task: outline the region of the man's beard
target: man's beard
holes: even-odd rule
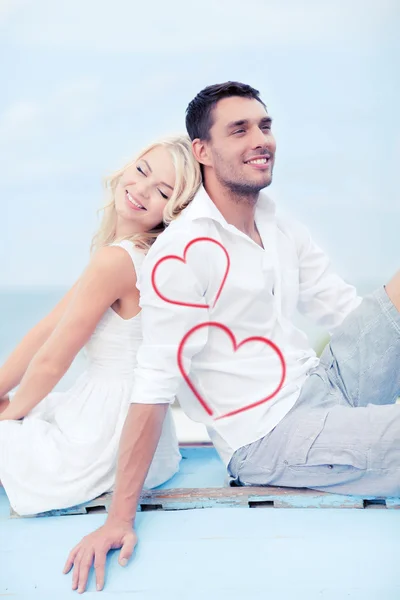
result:
[[[231,192],[233,197],[237,197],[237,199],[248,199],[249,204],[254,204],[260,191],[269,186],[272,181],[272,171],[270,177],[264,182],[251,182],[244,180],[234,180],[225,177],[219,173],[215,173],[221,184]]]
[[[268,179],[263,183],[249,181],[244,178],[240,179],[237,175],[237,170],[228,162],[224,159],[222,154],[217,150],[214,149],[213,154],[215,165],[214,167],[217,180],[226,188],[230,191],[233,200],[240,202],[246,202],[252,205],[254,205],[257,200],[259,192],[270,185],[272,181],[272,175],[274,158],[271,154],[271,170]]]
[[[258,184],[247,182],[240,182],[224,181],[224,185],[234,194],[238,196],[253,196],[259,193],[263,189],[269,186],[271,182],[271,178],[270,180],[262,184]]]

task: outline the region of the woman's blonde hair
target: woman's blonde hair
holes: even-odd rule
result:
[[[100,226],[92,241],[91,248],[92,252],[102,247],[122,239],[128,239],[141,249],[147,251],[158,236],[172,220],[176,218],[181,212],[191,202],[201,183],[201,174],[199,165],[193,156],[191,143],[188,136],[182,135],[162,139],[153,143],[145,148],[131,161],[117,171],[105,178],[104,182],[108,198],[102,209],[103,215]],[[175,184],[173,193],[167,202],[163,212],[163,222],[155,228],[147,232],[139,233],[123,238],[117,238],[116,233],[117,214],[115,207],[115,190],[124,171],[151,150],[160,146],[166,148],[172,159],[175,170]]]

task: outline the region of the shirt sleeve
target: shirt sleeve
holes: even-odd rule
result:
[[[358,295],[355,287],[345,282],[340,276],[335,273],[330,260],[320,247],[313,241],[308,230],[298,222],[295,227],[296,231],[296,242],[299,261],[299,292],[298,311],[332,333],[354,309],[360,305],[362,298]]]
[[[154,243],[143,263],[138,280],[140,295],[142,330],[142,341],[137,354],[137,364],[134,374],[134,383],[130,403],[150,404],[173,403],[183,379],[178,363],[178,350],[185,335],[198,325],[209,320],[207,300],[207,293],[209,273],[207,263],[202,257],[200,249],[193,248],[190,252],[190,259],[185,264],[182,259],[186,247],[193,238],[187,232],[166,230]],[[192,357],[203,349],[207,341],[207,328],[201,328],[183,345],[182,360],[186,374],[190,371]],[[171,302],[164,298],[176,301]]]

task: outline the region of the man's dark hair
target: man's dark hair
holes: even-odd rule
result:
[[[229,81],[224,83],[209,86],[200,91],[196,96],[189,104],[186,111],[186,129],[191,140],[198,138],[205,141],[209,141],[210,137],[210,130],[213,124],[212,113],[217,102],[224,98],[238,96],[258,100],[266,109],[266,106],[259,96],[259,91],[243,83]]]

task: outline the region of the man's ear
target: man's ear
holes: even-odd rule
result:
[[[197,138],[192,141],[192,147],[194,156],[198,162],[202,165],[207,166],[211,166],[212,162],[209,154],[209,150],[206,142]]]

